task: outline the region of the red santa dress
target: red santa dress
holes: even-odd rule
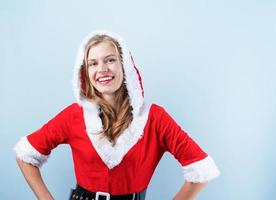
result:
[[[183,167],[183,172],[185,180],[191,182],[207,182],[217,177],[220,173],[215,164],[211,156],[202,150],[199,146],[180,126],[166,111],[162,106],[153,103],[149,103],[144,100],[144,94],[141,77],[130,53],[123,39],[116,34],[105,31],[95,31],[88,35],[84,40],[79,48],[75,65],[73,79],[73,87],[75,96],[77,101],[68,106],[46,123],[39,129],[20,139],[14,148],[17,157],[25,162],[33,165],[39,167],[47,160],[52,150],[60,144],[68,144],[72,150],[76,180],[79,185],[86,189],[94,192],[98,191],[107,192],[113,195],[133,193],[143,191],[147,188],[156,167],[163,155],[166,151],[170,152],[179,162]],[[85,98],[82,94],[84,81],[82,76],[84,53],[84,48],[90,38],[98,34],[104,34],[110,36],[119,42],[122,49],[123,64],[125,75],[125,81],[132,108],[133,120],[130,125],[119,137],[114,147],[107,138],[103,137],[98,133],[102,128],[102,122],[99,116],[100,111],[98,105],[94,102]]]

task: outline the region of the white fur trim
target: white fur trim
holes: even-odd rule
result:
[[[87,134],[88,133],[93,134],[97,134],[101,131],[103,127],[102,122],[99,116],[99,106],[94,102],[83,101],[82,103],[84,115],[84,119],[86,127]]]
[[[139,80],[138,75],[134,67],[134,63],[132,62],[130,52],[127,47],[123,39],[118,35],[114,33],[112,33],[108,31],[103,31],[99,30],[101,31],[95,31],[89,34],[82,42],[78,50],[76,59],[75,64],[72,83],[73,83],[73,89],[75,97],[80,105],[83,105],[86,100],[88,99],[84,99],[81,95],[81,90],[80,73],[81,65],[83,64],[84,54],[85,47],[90,38],[98,34],[104,34],[110,36],[116,40],[117,40],[120,45],[122,49],[123,59],[123,65],[125,73],[125,80],[128,91],[128,94],[130,99],[130,103],[133,109],[132,112],[133,116],[139,115],[140,110],[143,104],[144,99],[142,93],[142,91]]]
[[[47,161],[48,156],[44,155],[39,152],[31,145],[26,136],[25,136],[18,141],[14,148],[15,154],[16,152],[16,157],[25,162],[33,165],[37,167],[41,167],[43,163]]]
[[[186,181],[190,182],[199,183],[208,182],[220,175],[220,173],[211,156],[207,156],[207,157],[201,160],[188,165],[183,167],[183,171],[184,175]]]
[[[92,134],[88,133],[90,139],[92,143],[98,154],[106,165],[111,169],[119,164],[127,153],[138,141],[142,137],[145,125],[147,121],[150,108],[150,106],[144,103],[139,116],[134,117],[132,122],[128,128],[124,130],[122,134],[118,137],[116,145],[112,147],[112,143],[105,137],[101,137],[101,134]],[[101,124],[96,125],[94,120],[90,122],[92,123],[88,123],[88,130],[90,125],[90,124],[96,127],[101,127]],[[90,113],[90,115],[94,115],[93,118],[97,117],[97,113]],[[95,129],[94,129],[94,131],[100,131]]]

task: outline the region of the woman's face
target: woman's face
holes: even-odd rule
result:
[[[112,43],[108,41],[104,41],[90,48],[88,55],[88,68],[89,76],[92,86],[98,90],[103,96],[106,100],[113,99],[115,90],[116,91],[119,89],[123,81],[123,72],[122,65],[115,47]]]

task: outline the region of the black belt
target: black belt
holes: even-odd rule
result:
[[[140,194],[139,193],[135,193],[122,195],[110,195],[109,193],[101,192],[92,192],[85,189],[79,185],[78,186],[77,184],[76,189],[72,190],[69,200],[134,200],[139,199],[136,197]]]

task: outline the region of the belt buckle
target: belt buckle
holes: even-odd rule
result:
[[[96,195],[95,200],[99,200],[100,195],[101,196],[105,196],[106,198],[106,200],[110,200],[110,194],[105,192],[96,192]]]

